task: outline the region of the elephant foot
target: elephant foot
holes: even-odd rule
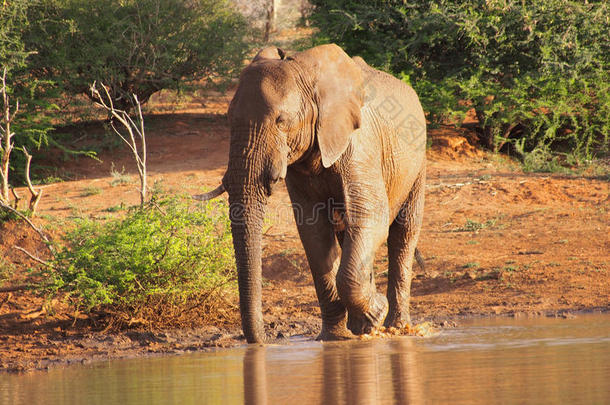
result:
[[[368,334],[375,328],[381,325],[388,312],[388,301],[384,294],[375,293],[370,306],[369,311],[363,314],[353,314],[353,310],[348,312],[348,320],[347,327],[356,335]]]
[[[398,312],[394,311],[390,311],[388,315],[385,320],[384,325],[386,327],[394,327],[398,329],[403,328],[408,325],[411,325],[411,320],[409,312],[403,313]]]
[[[333,341],[348,340],[356,338],[354,334],[343,325],[342,327],[330,328],[323,327],[321,333],[317,336],[316,341]]]

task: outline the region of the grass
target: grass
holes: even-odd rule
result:
[[[86,197],[91,196],[98,195],[102,193],[102,189],[100,187],[92,186],[88,186],[83,189],[80,195],[82,197]]]
[[[59,201],[63,201],[66,205],[67,207],[70,211],[70,218],[75,219],[81,219],[85,217],[86,215],[82,207],[75,204],[70,200],[68,199],[62,199]]]
[[[562,165],[559,156],[555,155],[547,148],[537,148],[529,152],[523,153],[522,168],[524,172],[538,172],[570,174],[571,170]]]
[[[111,212],[109,213],[118,212],[124,210],[127,208],[125,204],[122,201],[120,204],[106,208],[106,209],[103,210],[106,212]]]
[[[478,232],[481,230],[490,228],[495,227],[498,221],[498,218],[493,218],[483,222],[479,222],[471,219],[467,219],[465,224],[461,227],[454,229],[455,232]]]
[[[9,261],[2,257],[0,257],[0,286],[4,285],[4,283],[11,279],[14,273],[15,268],[13,264]]]
[[[519,268],[519,266],[515,265],[506,265],[508,266],[504,266],[503,270],[510,273],[517,271]]]
[[[55,176],[50,176],[40,179],[35,179],[31,182],[35,185],[43,185],[57,183],[63,182],[64,180],[63,178]]]
[[[114,164],[113,164],[111,168],[111,172],[110,172],[112,179],[109,184],[113,187],[120,185],[133,183],[133,180],[131,175],[125,173],[125,171],[124,166],[120,172],[115,169]]]
[[[463,268],[467,269],[471,269],[480,267],[479,263],[475,262],[470,262],[463,265]]]

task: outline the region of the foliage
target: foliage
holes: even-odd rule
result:
[[[17,0],[9,3],[5,1],[0,7],[0,66],[5,67],[10,70],[15,68],[24,67],[28,54],[20,34],[21,28],[27,24],[27,0]]]
[[[52,127],[64,124],[83,108],[77,106],[78,98],[71,95],[90,95],[89,87],[95,80],[109,85],[117,108],[130,110],[130,94],[135,93],[143,104],[155,92],[164,88],[181,89],[201,79],[219,86],[234,75],[240,67],[247,47],[245,42],[250,31],[242,16],[231,9],[228,0],[102,0],[93,2],[84,0],[12,0],[0,2],[0,68],[8,68],[7,82],[11,100],[20,102],[20,113],[13,125],[16,149],[26,146],[32,153],[52,145],[69,154],[76,153],[62,145],[58,134],[51,134]],[[18,152],[11,161],[12,183],[17,184],[23,181],[24,157]]]
[[[153,93],[165,88],[180,89],[184,82],[204,79],[210,83],[232,77],[240,67],[246,50],[247,25],[242,16],[231,10],[227,0],[100,0],[93,2],[86,0],[38,0],[29,10],[31,21],[35,21],[24,36],[25,45],[38,52],[30,57],[33,76],[55,81],[68,93],[89,95],[89,87],[95,80],[109,86],[116,108],[130,110],[132,93],[144,104]]]
[[[102,224],[88,220],[81,220],[75,229],[66,234],[64,247],[60,249],[52,263],[53,269],[46,270],[51,281],[47,287],[50,293],[67,292],[77,307],[89,310],[106,306],[137,308],[154,299],[177,305],[195,301],[202,302],[218,293],[233,289],[235,284],[235,272],[230,229],[226,205],[216,202],[193,210],[187,197],[175,197],[157,202],[152,201],[144,209],[133,209],[122,219],[114,219]]]
[[[49,144],[48,132],[52,129],[49,111],[55,111],[58,107],[50,100],[58,95],[49,80],[32,77],[29,68],[30,59],[35,50],[28,47],[22,35],[31,26],[28,14],[32,1],[24,0],[3,1],[0,5],[0,71],[6,68],[7,72],[6,82],[8,95],[12,102],[11,109],[15,111],[16,102],[19,102],[19,113],[11,124],[12,130],[16,135],[14,140],[17,151],[25,145],[31,151]],[[25,159],[21,153],[15,153],[11,160],[11,169],[18,181],[23,179],[23,171]]]
[[[366,2],[348,0],[313,1],[316,7],[312,18],[320,29],[319,42],[335,41],[345,48],[348,53],[361,55],[371,64],[391,72],[411,84],[418,93],[431,121],[461,123],[467,111],[473,107],[479,120],[478,127],[480,137],[487,146],[497,150],[508,143],[524,157],[533,150],[562,150],[575,163],[591,158],[596,152],[607,153],[609,149],[610,119],[610,38],[609,31],[610,5],[602,1],[536,0],[527,2],[512,0],[422,0],[410,2],[399,0],[378,0]]]

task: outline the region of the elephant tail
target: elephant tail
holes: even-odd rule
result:
[[[414,253],[414,257],[418,265],[423,273],[425,274],[425,262],[424,258],[418,248],[416,248]]]

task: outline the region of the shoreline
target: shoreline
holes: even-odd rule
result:
[[[71,337],[64,340],[73,345],[82,347],[83,351],[73,353],[69,356],[43,359],[18,359],[8,362],[0,361],[0,374],[20,374],[49,371],[54,369],[65,368],[75,365],[89,365],[108,361],[152,358],[197,353],[248,346],[239,330],[235,328],[222,330],[216,327],[153,331],[128,331],[113,333],[91,331],[79,338]],[[583,309],[554,309],[525,312],[489,313],[460,314],[436,319],[422,319],[421,322],[430,321],[437,330],[452,329],[469,320],[499,318],[497,319],[512,319],[560,318],[569,319],[592,314],[610,314],[610,308],[604,307]],[[289,331],[282,327],[273,330],[279,335],[288,336],[272,339],[264,344],[283,345],[290,345],[290,338],[299,337],[313,343],[318,332],[306,329],[311,320],[296,320],[293,322],[302,328],[305,333],[296,333],[292,335],[286,335]],[[128,338],[134,345],[110,352],[93,354],[86,352],[92,346],[91,342],[96,341],[108,348],[117,342],[123,341]]]

